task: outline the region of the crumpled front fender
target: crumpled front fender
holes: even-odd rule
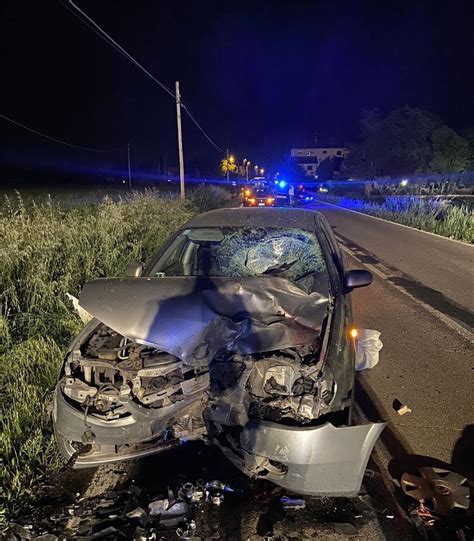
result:
[[[268,473],[265,478],[289,490],[299,493],[317,496],[355,496],[359,492],[366,466],[373,448],[386,423],[374,423],[356,426],[336,427],[329,423],[316,427],[292,427],[264,421],[250,421],[245,426],[240,437],[241,446],[247,453],[272,460],[285,465],[287,472],[282,474]]]

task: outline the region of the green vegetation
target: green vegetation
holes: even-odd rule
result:
[[[369,202],[359,199],[354,199],[329,195],[318,195],[318,199],[347,208],[426,231],[432,232],[450,238],[467,242],[473,242],[474,217],[471,209],[466,203],[456,207],[439,199],[410,196],[387,197],[384,203],[380,204]]]
[[[0,208],[0,258],[2,262],[0,270],[0,524],[33,499],[39,479],[55,470],[61,463],[54,444],[49,413],[51,395],[62,358],[63,349],[82,326],[66,294],[78,296],[81,286],[94,277],[119,275],[129,261],[148,259],[170,234],[196,213],[232,203],[227,192],[215,187],[199,187],[190,192],[186,205],[176,199],[166,198],[152,191],[134,192],[114,200],[105,196],[100,202],[81,198],[77,206],[73,206],[68,195],[66,207],[47,199],[38,205],[31,201],[26,207],[21,197],[7,198]]]

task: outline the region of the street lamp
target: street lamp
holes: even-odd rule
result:
[[[246,172],[245,170],[246,174],[246,181],[248,181],[249,177],[249,168],[251,163],[250,160],[248,160],[246,166]]]
[[[258,165],[255,165],[254,167],[255,171],[255,175],[258,176]]]
[[[260,174],[263,176],[265,171],[264,168],[261,168],[260,170]]]

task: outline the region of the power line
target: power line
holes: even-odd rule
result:
[[[166,92],[175,99],[175,94],[163,83],[155,77],[122,47],[90,17],[71,0],[67,0],[69,4],[83,16],[89,24],[89,28],[92,26],[95,32],[118,51],[126,58],[145,73]]]
[[[62,144],[69,147],[81,150],[95,152],[112,152],[125,150],[128,147],[123,147],[111,149],[98,149],[90,148],[72,144],[55,138],[43,133],[33,129],[10,118],[4,115],[0,114],[0,118],[5,120],[30,132],[45,138],[54,142]]]
[[[206,138],[212,146],[216,148],[220,153],[226,154],[226,151],[224,150],[220,147],[211,139],[193,116],[187,107],[182,101],[181,103],[182,107],[189,117]]]
[[[165,91],[169,95],[174,99],[176,99],[175,93],[153,75],[137,60],[131,55],[119,44],[88,15],[82,10],[71,0],[67,0],[67,3],[75,9],[78,13],[71,9],[66,3],[62,2],[65,7],[84,24],[93,31],[107,43],[128,60],[132,63],[149,77]],[[201,132],[212,146],[220,152],[225,153],[223,149],[216,144],[200,125],[186,106],[185,106],[181,100],[181,106],[191,120]],[[78,16],[79,12],[82,17]]]

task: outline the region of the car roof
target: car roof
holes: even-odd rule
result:
[[[301,209],[274,207],[258,208],[241,207],[237,208],[225,208],[211,211],[198,215],[185,224],[185,228],[230,226],[239,227],[276,227],[297,228],[310,230],[314,230],[316,225],[316,218],[322,216],[319,212],[308,209]]]

